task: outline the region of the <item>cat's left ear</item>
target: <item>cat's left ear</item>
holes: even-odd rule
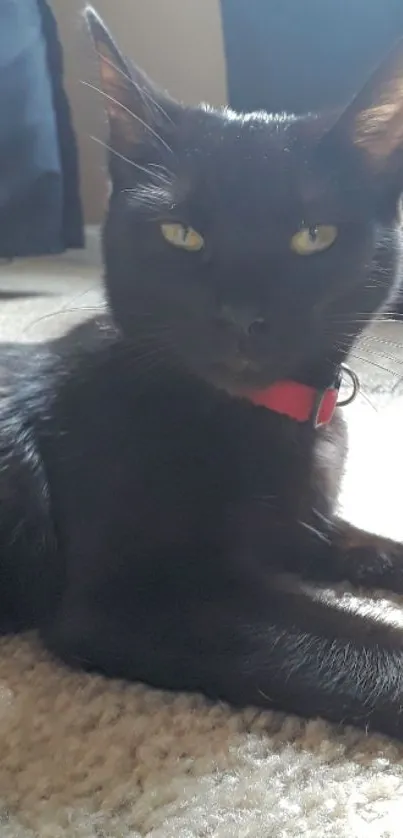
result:
[[[374,175],[400,175],[401,183],[403,188],[403,38],[396,45],[375,71],[363,88],[344,111],[330,131],[323,139],[325,143],[330,140],[347,143],[362,153],[366,163]]]

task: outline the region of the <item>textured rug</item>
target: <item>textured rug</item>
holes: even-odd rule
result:
[[[168,695],[136,686],[73,673],[50,659],[33,637],[0,640],[0,838],[143,838],[326,838],[401,838],[403,813],[403,746],[379,736],[368,736],[353,729],[340,730],[319,720],[305,721],[275,713],[260,713],[252,709],[238,714],[223,706],[212,706],[200,698]],[[389,394],[400,373],[400,362],[391,362],[392,345],[403,341],[403,328],[392,324],[376,329],[372,343],[363,344],[361,356],[379,346],[378,363],[391,369],[387,374],[363,361],[361,372],[366,381],[367,394],[346,410],[353,442],[343,501],[348,516],[356,522],[403,538],[403,518],[400,501],[403,470],[402,434],[403,402],[397,390],[393,398]],[[78,304],[94,306],[93,274],[78,281],[72,268],[51,267],[24,267],[18,281],[22,287],[39,288],[48,295],[41,299],[3,305],[0,315],[4,339],[36,340],[50,328],[65,328]],[[386,609],[393,606],[378,596],[373,607]],[[17,278],[3,274],[3,284]]]

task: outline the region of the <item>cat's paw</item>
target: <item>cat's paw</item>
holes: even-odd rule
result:
[[[332,555],[329,569],[335,578],[345,579],[355,585],[370,588],[384,588],[398,594],[403,594],[403,544],[364,531],[344,522],[339,522],[335,530],[335,537],[332,543]]]

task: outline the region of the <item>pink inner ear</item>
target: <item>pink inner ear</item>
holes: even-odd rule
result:
[[[117,75],[120,75],[117,70],[113,65],[112,57],[108,53],[103,46],[101,53],[99,53],[100,57],[100,70],[103,84],[107,90],[111,89],[112,90],[118,86],[118,82]]]
[[[403,146],[403,38],[392,50],[341,114],[327,136],[334,134],[336,138],[352,144],[366,154],[369,165],[379,170],[385,169],[398,149]]]
[[[394,152],[398,146],[403,143],[403,80],[397,79],[393,83],[394,90],[388,92],[391,97],[380,104],[362,111],[356,117],[354,129],[354,144],[361,147],[373,158],[384,159]]]

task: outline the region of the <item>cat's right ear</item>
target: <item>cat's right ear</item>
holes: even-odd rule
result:
[[[176,104],[158,90],[143,72],[126,60],[118,48],[103,21],[91,6],[87,6],[84,12],[84,16],[92,37],[98,58],[101,86],[109,127],[111,148],[119,154],[135,158],[139,148],[145,145],[157,144],[160,150],[170,150],[168,141],[164,140],[164,133],[172,129],[173,119],[168,111],[174,112]]]

